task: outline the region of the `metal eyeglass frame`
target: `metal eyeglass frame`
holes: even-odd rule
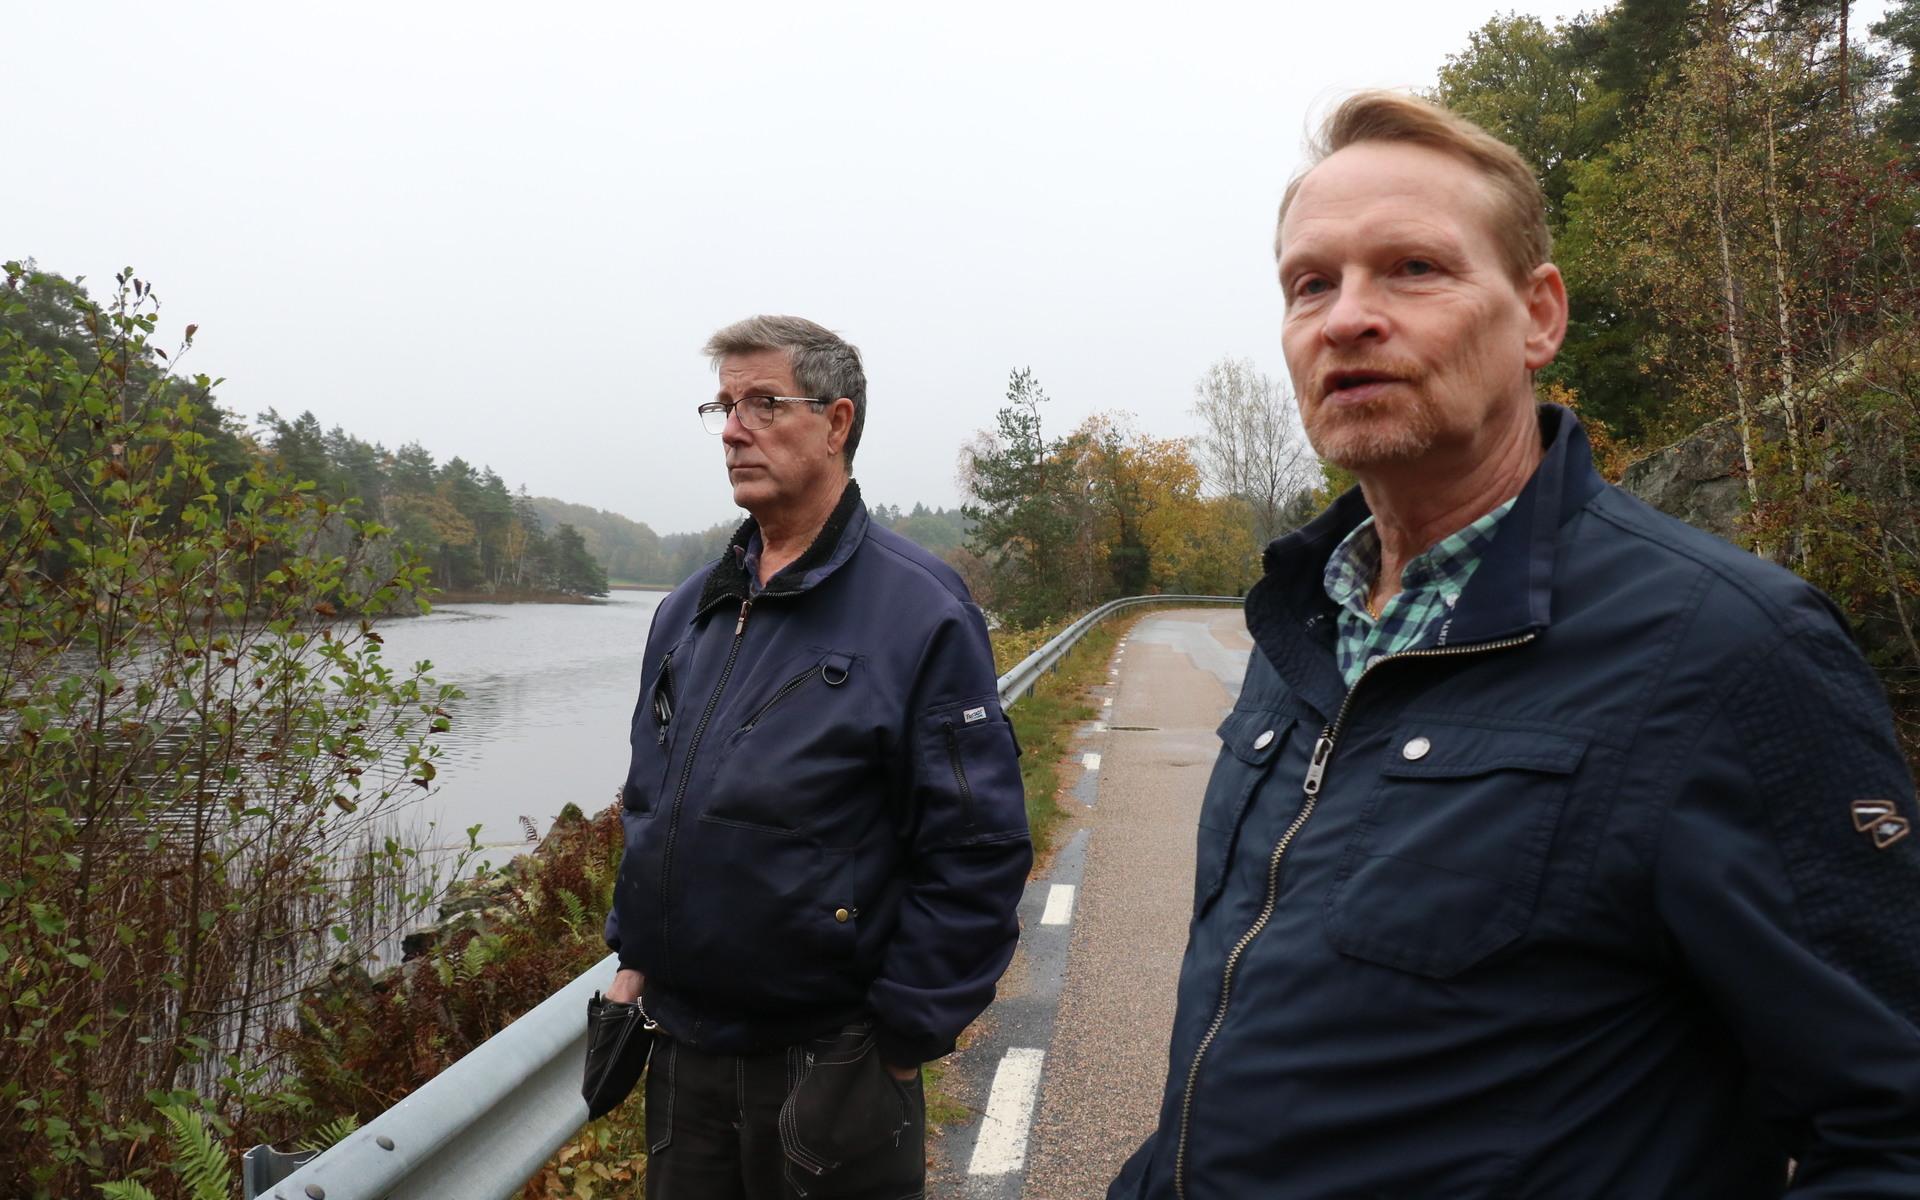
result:
[[[697,411],[707,432],[718,435],[723,432],[727,418],[734,413],[740,404],[755,405],[765,403],[766,419],[758,423],[749,420],[745,412],[739,414],[742,427],[751,430],[765,429],[772,424],[779,405],[804,403],[819,406],[829,404],[828,400],[809,397],[771,396],[762,397],[750,396],[738,401],[711,401],[698,405]],[[713,420],[717,415],[718,423]]]

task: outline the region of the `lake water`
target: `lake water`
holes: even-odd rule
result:
[[[453,728],[439,738],[437,790],[418,810],[437,825],[429,837],[434,845],[464,845],[466,827],[481,824],[480,840],[495,851],[487,856],[498,862],[527,843],[522,816],[543,836],[562,807],[571,801],[589,814],[613,802],[627,769],[629,720],[638,690],[642,655],[652,615],[664,592],[617,591],[600,604],[448,605],[425,617],[381,622],[385,661],[397,669],[426,659],[437,682],[457,684],[467,695],[450,708]]]

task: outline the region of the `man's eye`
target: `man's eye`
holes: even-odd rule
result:
[[[1297,282],[1295,286],[1295,294],[1301,296],[1308,296],[1321,294],[1330,288],[1330,282],[1320,277],[1307,277]]]
[[[1431,263],[1425,260],[1413,259],[1403,264],[1403,270],[1407,273],[1413,275],[1424,275],[1432,273],[1436,268]]]

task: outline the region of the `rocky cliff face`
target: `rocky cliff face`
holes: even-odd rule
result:
[[[1742,519],[1747,510],[1747,497],[1737,420],[1729,417],[1709,423],[1685,438],[1639,460],[1627,468],[1621,480],[1622,488],[1666,513],[1736,544],[1740,543]]]

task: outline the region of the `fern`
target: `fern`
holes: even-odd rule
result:
[[[557,895],[566,911],[565,921],[571,931],[576,937],[580,936],[582,930],[588,923],[588,915],[585,905],[572,891],[563,888],[557,890]]]
[[[297,1144],[297,1148],[304,1151],[324,1151],[344,1139],[358,1128],[357,1116],[350,1113],[322,1125]]]
[[[200,1114],[178,1105],[165,1105],[158,1109],[170,1126],[174,1153],[173,1169],[185,1185],[193,1200],[229,1200],[233,1190],[232,1172],[227,1153],[209,1132]]]
[[[502,939],[496,934],[476,934],[464,947],[454,971],[455,980],[462,985],[472,982],[497,955]]]
[[[232,1171],[227,1152],[211,1134],[200,1114],[179,1105],[161,1105],[158,1110],[168,1124],[173,1153],[171,1172],[184,1184],[190,1200],[229,1200],[233,1192]],[[154,1194],[140,1182],[126,1180],[98,1184],[98,1189],[110,1200],[156,1200]]]

